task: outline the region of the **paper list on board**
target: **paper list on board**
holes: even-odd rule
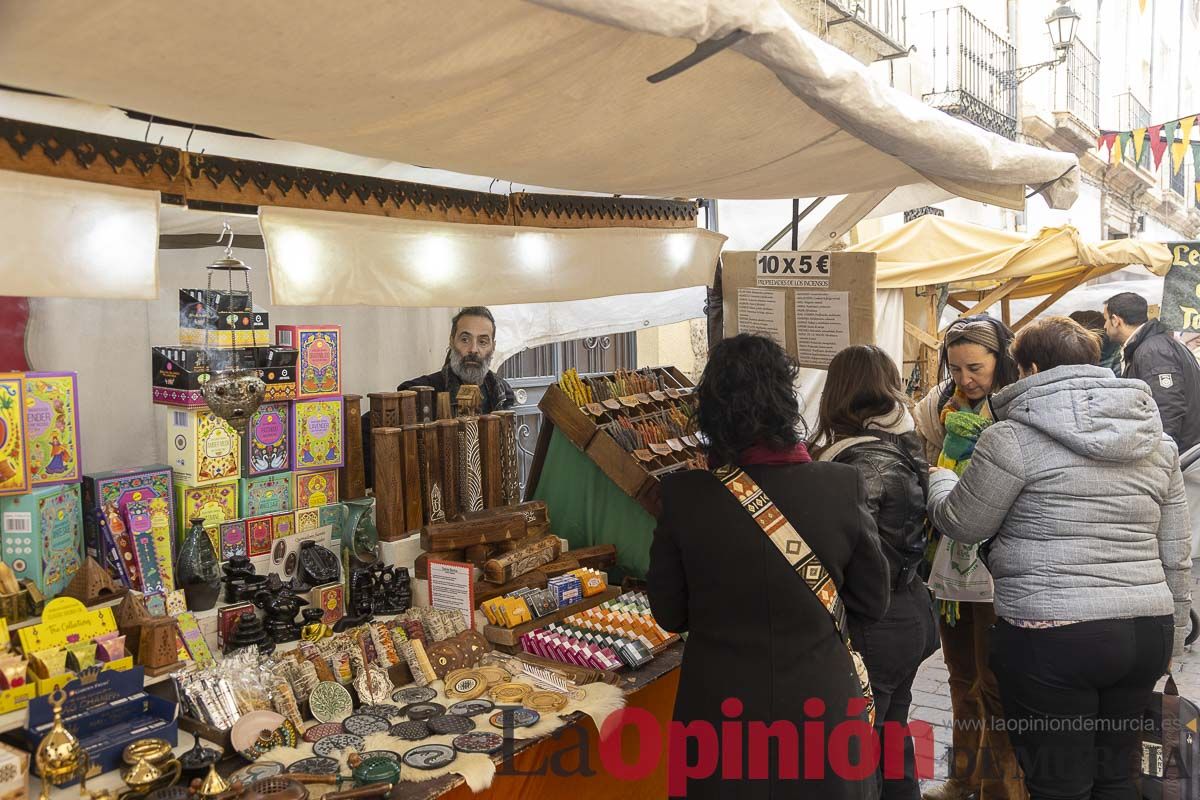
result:
[[[759,334],[772,338],[782,347],[786,347],[785,320],[785,295],[784,290],[755,288],[739,288],[737,292],[738,300],[737,323],[739,333]]]
[[[849,291],[795,291],[795,309],[797,344],[797,358],[802,365],[826,368],[835,354],[849,345]]]

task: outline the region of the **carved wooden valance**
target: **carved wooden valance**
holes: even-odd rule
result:
[[[697,204],[691,201],[520,193],[504,195],[237,159],[211,154],[196,154],[165,146],[56,127],[0,118],[0,169],[161,191],[165,202],[212,210],[251,212],[258,206],[268,205],[464,223],[570,228],[621,227],[679,228],[697,226]]]

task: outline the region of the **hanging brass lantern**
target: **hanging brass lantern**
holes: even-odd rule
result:
[[[62,717],[62,708],[68,696],[60,687],[50,695],[49,700],[54,714],[52,728],[42,739],[35,752],[35,759],[41,779],[41,792],[38,800],[49,800],[50,792],[53,787],[64,784],[86,773],[89,763],[89,759],[76,736],[65,727]]]
[[[261,404],[265,391],[265,385],[256,370],[241,366],[244,362],[238,358],[237,331],[234,330],[232,366],[210,373],[201,386],[201,393],[211,411],[224,420],[242,437],[246,436],[249,420]],[[234,236],[231,226],[225,221],[219,242],[229,236],[224,255],[208,266],[208,288],[211,293],[214,273],[226,272],[229,294],[233,293],[234,273],[241,273],[250,307],[254,307],[249,281],[250,267],[232,254]],[[205,339],[206,351],[209,345],[208,332],[206,328]]]

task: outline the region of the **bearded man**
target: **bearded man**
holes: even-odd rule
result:
[[[480,414],[511,408],[515,403],[515,395],[507,382],[495,375],[490,369],[495,349],[496,326],[493,315],[487,307],[474,306],[461,309],[452,319],[452,328],[446,360],[440,371],[405,381],[396,390],[407,390],[417,386],[430,386],[437,392],[449,392],[453,404],[463,384],[479,385],[481,394]]]

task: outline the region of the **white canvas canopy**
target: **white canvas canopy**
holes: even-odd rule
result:
[[[868,193],[930,183],[965,197],[1020,209],[1026,186],[1044,187],[1053,206],[1068,207],[1078,191],[1075,156],[1019,145],[956,120],[872,79],[863,65],[800,27],[775,0],[464,0],[454,2],[363,0],[348,9],[338,4],[217,0],[198,5],[119,0],[102,4],[67,0],[37,4],[10,3],[0,7],[0,83],[367,156],[570,190],[669,197],[768,198]],[[658,84],[646,79],[690,55],[697,43],[719,52]]]

